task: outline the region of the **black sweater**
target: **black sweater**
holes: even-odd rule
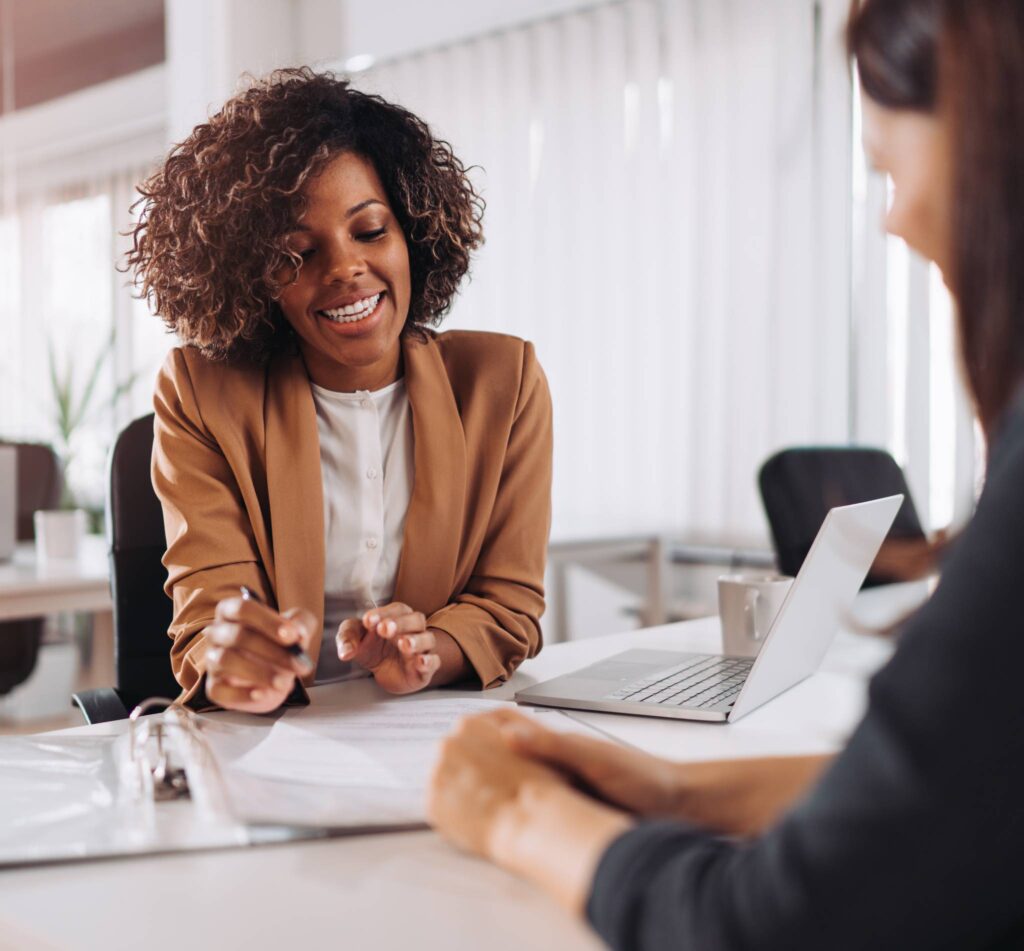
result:
[[[757,840],[737,844],[681,823],[645,822],[616,840],[601,859],[587,907],[594,928],[615,949],[842,951],[927,951],[931,949],[1024,949],[1024,400],[1018,400],[1006,417],[993,446],[987,479],[975,516],[944,564],[942,580],[931,599],[907,624],[892,660],[871,680],[868,711],[846,747],[805,800]]]

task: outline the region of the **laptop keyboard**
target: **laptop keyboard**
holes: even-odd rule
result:
[[[654,674],[626,685],[608,695],[603,699],[695,708],[705,708],[728,703],[737,695],[749,673],[754,659],[702,655],[694,657],[682,664],[661,670]]]

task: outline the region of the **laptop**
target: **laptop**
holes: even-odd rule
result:
[[[755,658],[641,649],[627,650],[575,672],[517,692],[517,703],[582,710],[701,721],[734,722],[808,677],[818,667],[855,598],[903,501],[902,494],[830,510],[805,560]]]

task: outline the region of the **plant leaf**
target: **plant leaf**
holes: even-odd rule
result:
[[[80,424],[88,411],[99,377],[108,357],[112,353],[114,342],[112,333],[106,344],[99,353],[92,367],[83,392],[71,419],[71,427],[72,432]]]
[[[52,338],[47,337],[47,355],[48,365],[52,394],[55,402],[58,415],[58,429],[61,429],[61,388],[59,378],[55,353]]]
[[[52,341],[48,339],[48,359],[53,397],[57,414],[56,419],[57,430],[66,448],[71,434],[70,419],[73,377],[73,367],[70,360],[63,375],[58,364]]]

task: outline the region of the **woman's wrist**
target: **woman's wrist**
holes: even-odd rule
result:
[[[734,835],[746,836],[758,834],[777,820],[817,779],[832,757],[825,756],[794,756],[675,764],[677,778],[671,815],[685,821]]]
[[[436,647],[436,652],[441,662],[438,670],[431,681],[431,686],[442,686],[468,679],[472,675],[473,670],[466,656],[454,638],[446,631],[435,628],[428,628],[435,635]]]
[[[499,809],[488,840],[488,858],[542,887],[572,913],[582,914],[601,858],[611,843],[633,825],[633,820],[625,814],[558,783],[524,783],[514,801]]]

